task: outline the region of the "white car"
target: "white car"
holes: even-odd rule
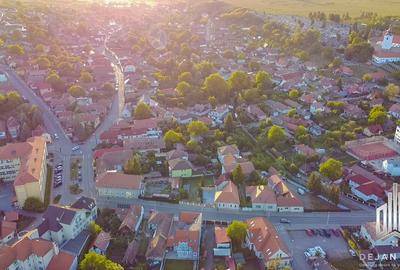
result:
[[[356,252],[352,249],[349,249],[349,252],[352,257],[356,257],[357,256]]]
[[[76,151],[80,149],[81,148],[77,145],[76,147],[75,145],[72,149],[72,151]]]

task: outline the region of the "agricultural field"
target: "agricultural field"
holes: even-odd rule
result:
[[[355,17],[359,16],[363,12],[375,12],[383,16],[387,15],[394,16],[400,16],[400,0],[320,0],[221,0],[234,6],[249,8],[258,11],[265,11],[266,13],[275,14],[296,15],[307,16],[309,12],[320,11],[327,13],[327,14],[332,13],[343,14],[348,12],[350,16]]]

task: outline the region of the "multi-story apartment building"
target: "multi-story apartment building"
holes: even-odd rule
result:
[[[45,185],[47,174],[47,162],[46,164],[47,149],[46,140],[42,137],[32,137],[25,142],[8,144],[0,148],[0,179],[6,182],[10,182],[13,181],[16,195],[19,206],[23,207],[25,200],[29,197],[37,197],[43,202],[45,190]]]
[[[53,241],[60,246],[64,245],[68,241],[77,237],[79,233],[88,228],[88,225],[96,218],[97,208],[93,199],[82,197],[70,207],[57,205],[50,205],[43,216],[43,222],[38,227],[39,236],[44,239]]]

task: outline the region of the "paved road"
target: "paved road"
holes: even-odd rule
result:
[[[38,96],[31,89],[12,69],[4,65],[0,65],[0,72],[4,73],[15,89],[19,92],[21,96],[28,100],[31,104],[35,104],[41,109],[43,117],[44,124],[47,130],[50,135],[58,134],[60,138],[49,145],[49,152],[54,153],[55,164],[63,163],[63,185],[52,190],[52,198],[58,194],[62,195],[61,203],[66,204],[70,204],[76,200],[79,196],[84,195],[91,197],[95,197],[94,175],[93,166],[93,149],[97,144],[100,134],[111,127],[119,118],[125,104],[124,95],[124,75],[118,57],[110,50],[105,46],[104,54],[108,57],[115,73],[115,79],[117,83],[117,93],[114,95],[109,113],[89,139],[82,144],[79,151],[72,152],[72,149],[75,145],[66,135],[58,119],[53,113],[47,104]],[[71,157],[76,157],[81,159],[81,164],[82,182],[78,182],[83,192],[79,195],[72,195],[69,190],[70,183],[70,175]]]

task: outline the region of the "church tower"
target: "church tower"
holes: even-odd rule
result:
[[[382,45],[382,49],[384,49],[388,50],[392,48],[393,39],[393,35],[390,28],[389,29],[385,31],[385,34],[383,38]]]

